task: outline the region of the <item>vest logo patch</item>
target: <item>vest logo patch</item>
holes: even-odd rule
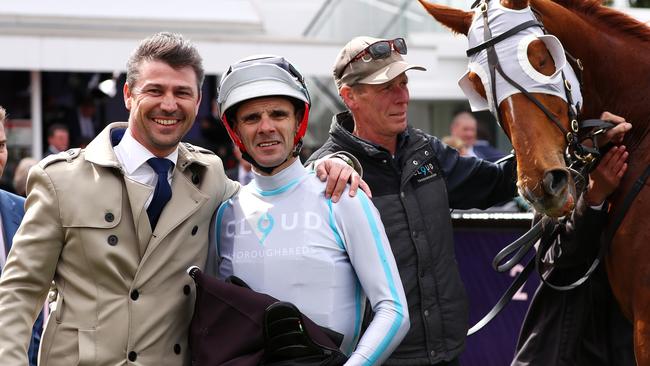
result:
[[[430,163],[425,163],[418,167],[413,174],[412,181],[415,187],[418,187],[431,181],[438,176],[438,171],[435,165],[429,162]]]

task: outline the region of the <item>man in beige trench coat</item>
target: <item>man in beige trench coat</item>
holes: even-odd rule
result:
[[[28,194],[24,219],[17,233],[0,281],[0,364],[7,366],[27,365],[27,352],[32,325],[54,280],[58,294],[55,309],[50,316],[43,335],[39,357],[40,366],[105,365],[190,365],[187,338],[195,297],[192,279],[184,273],[191,264],[206,268],[216,256],[208,256],[210,221],[216,208],[238,190],[239,185],[226,178],[220,158],[205,149],[179,142],[192,125],[198,110],[203,73],[201,58],[193,45],[177,34],[159,33],[143,41],[129,58],[124,96],[126,106],[130,113],[128,123],[111,123],[83,150],[76,149],[48,157],[33,168],[28,179]],[[171,195],[157,221],[151,222],[147,210],[152,205],[154,187],[164,181],[146,161],[155,157],[171,161],[167,181],[171,186]]]

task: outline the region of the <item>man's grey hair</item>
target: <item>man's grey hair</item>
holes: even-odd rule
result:
[[[6,117],[6,111],[1,105],[0,108],[0,123],[2,123],[4,124]]]
[[[159,61],[165,63],[174,69],[178,69],[189,66],[194,70],[196,77],[198,90],[200,93],[204,78],[204,71],[202,63],[202,59],[195,45],[188,40],[184,39],[182,35],[168,32],[160,32],[142,41],[130,56],[127,65],[127,75],[126,82],[132,90],[139,79],[139,69],[141,64],[146,61]]]

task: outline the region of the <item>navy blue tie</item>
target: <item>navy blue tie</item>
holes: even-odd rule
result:
[[[158,177],[153,197],[151,202],[147,210],[148,215],[152,231],[155,229],[157,222],[164,207],[171,198],[172,194],[171,188],[168,181],[168,173],[174,163],[169,160],[164,158],[150,158],[147,162],[157,174]]]

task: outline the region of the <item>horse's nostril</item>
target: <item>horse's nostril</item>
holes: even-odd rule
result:
[[[567,186],[568,182],[569,176],[567,171],[563,169],[555,169],[547,171],[544,175],[543,182],[544,191],[551,195],[556,195],[561,192]]]

